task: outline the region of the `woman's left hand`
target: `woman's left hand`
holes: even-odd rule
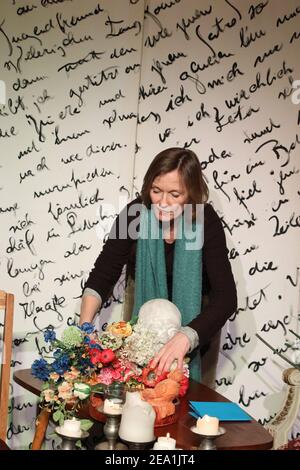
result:
[[[155,369],[158,365],[157,374],[160,375],[161,373],[168,372],[174,360],[177,360],[177,368],[182,369],[183,367],[183,360],[190,347],[190,342],[188,338],[184,333],[179,332],[166,343],[154,357],[151,362],[151,368]]]

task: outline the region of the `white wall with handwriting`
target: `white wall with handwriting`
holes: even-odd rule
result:
[[[265,425],[277,413],[282,400],[282,370],[288,366],[256,337],[256,333],[275,347],[280,347],[292,361],[299,360],[298,352],[285,344],[295,345],[299,326],[300,253],[298,241],[300,222],[299,132],[300,116],[299,93],[292,83],[300,79],[299,51],[300,43],[300,9],[296,1],[263,0],[174,1],[108,0],[15,1],[2,0],[0,16],[0,83],[5,83],[6,106],[0,105],[0,288],[15,293],[15,312],[13,369],[28,368],[44,345],[42,330],[50,324],[60,331],[75,320],[79,312],[81,289],[117,213],[140,189],[144,173],[155,154],[168,146],[188,147],[197,152],[210,187],[210,199],[222,220],[238,292],[238,309],[223,329],[217,380],[218,391],[239,404],[251,415]],[[12,446],[27,448],[32,439],[32,425],[35,414],[34,398],[12,382],[11,421],[7,436]],[[122,278],[99,318],[103,322],[120,314],[123,284]],[[300,433],[299,420],[293,431],[294,437]]]

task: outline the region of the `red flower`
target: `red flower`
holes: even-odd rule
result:
[[[186,393],[188,389],[189,385],[189,378],[185,376],[184,375],[180,383],[180,386],[178,394],[179,397],[183,397]]]
[[[121,380],[122,378],[120,371],[116,369],[115,368],[113,374],[112,372],[113,379],[117,381],[117,380]]]
[[[155,367],[155,369],[152,369],[149,365],[143,369],[142,374],[142,383],[148,387],[155,387],[155,385],[166,378],[167,378],[168,372],[162,373],[164,374],[157,375],[157,371]]]
[[[119,359],[117,358],[115,358],[115,359],[111,365],[114,369],[118,369],[122,367],[122,365]]]
[[[101,353],[101,360],[102,364],[106,365],[112,362],[115,358],[116,357],[114,352],[110,349],[104,349]]]
[[[89,351],[90,361],[95,365],[101,362],[102,362],[102,351],[96,348],[91,348],[93,349],[89,349]]]

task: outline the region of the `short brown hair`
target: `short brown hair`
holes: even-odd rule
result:
[[[199,160],[196,154],[190,150],[181,148],[173,147],[164,150],[157,154],[150,165],[144,177],[141,193],[141,197],[143,202],[147,208],[151,208],[151,203],[150,192],[153,182],[156,177],[173,171],[177,169],[187,190],[189,197],[188,202],[193,204],[194,211],[197,204],[205,203],[208,200],[209,192],[205,177],[202,172]]]

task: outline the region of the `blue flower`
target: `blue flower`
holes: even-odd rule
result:
[[[44,338],[46,342],[52,342],[56,340],[56,334],[54,330],[50,329],[46,329],[44,332]]]
[[[62,350],[60,349],[56,349],[53,353],[53,357],[56,359],[60,357],[62,353]]]
[[[70,365],[70,360],[68,356],[64,354],[63,354],[55,360],[51,365],[52,368],[57,374],[62,375],[67,371]]]
[[[95,329],[92,323],[86,322],[84,322],[80,327],[81,330],[88,334],[91,334]]]
[[[47,381],[49,378],[49,374],[48,363],[44,360],[46,359],[38,359],[33,362],[33,363],[31,367],[31,372],[33,376],[43,381]]]
[[[95,368],[95,365],[91,363],[90,358],[88,357],[84,358],[81,358],[81,359],[77,365],[78,370],[82,373],[86,373],[86,370],[89,368]]]

